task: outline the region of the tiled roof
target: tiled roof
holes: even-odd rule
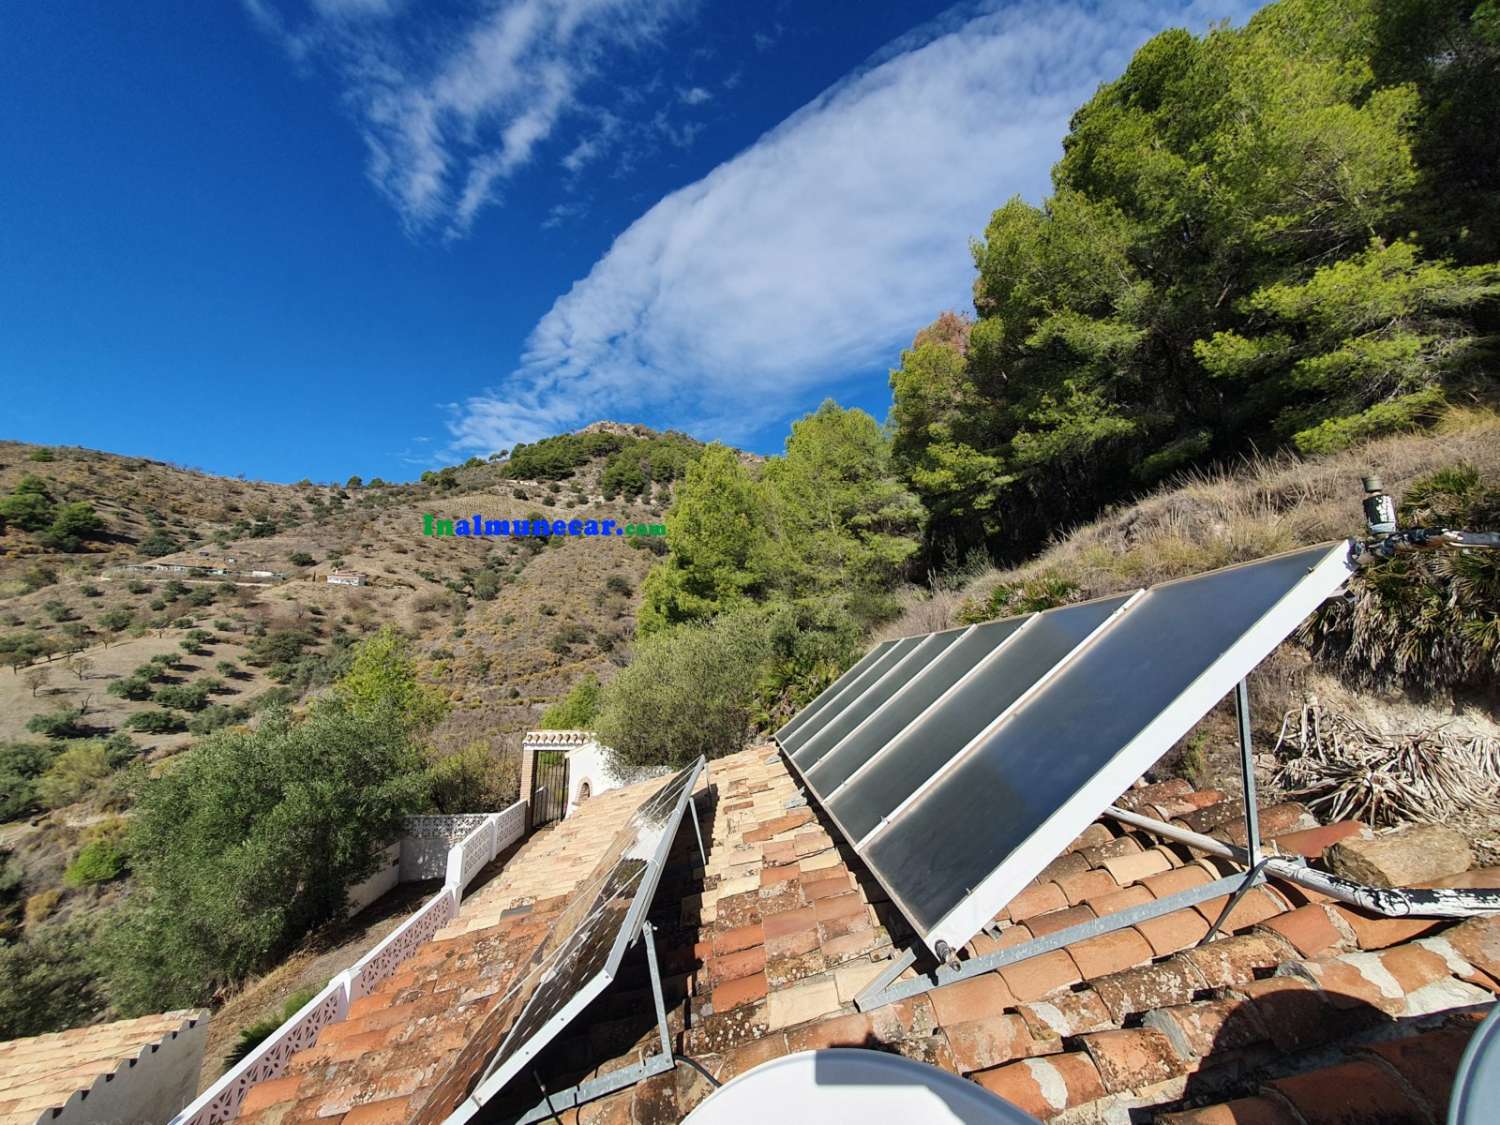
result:
[[[852,999],[910,939],[907,925],[859,861],[799,799],[796,785],[774,748],[760,747],[710,763],[711,801],[701,802],[709,855],[702,869],[689,830],[681,832],[653,906],[675,1049],[701,1062],[721,1083],[775,1057],[815,1047],[860,1046],[895,1051],[970,1078],[1048,1121],[1127,1121],[1131,1113],[1181,1125],[1245,1121],[1441,1120],[1457,1061],[1478,1016],[1500,985],[1500,920],[1382,919],[1276,880],[1245,895],[1227,921],[1223,938],[1197,948],[1224,900],[1185,909],[863,1013]],[[503,990],[603,841],[647,786],[605,793],[551,831],[532,839],[492,884],[469,901],[455,926],[293,1064],[288,1077],[250,1094],[250,1121],[346,1117],[347,1122],[438,1118],[472,1080],[503,1029],[482,1028],[487,996]],[[1207,882],[1230,867],[1103,820],[1092,825],[998,916],[998,936],[979,935],[964,956],[1012,944]],[[512,1082],[497,1110],[525,1109],[540,1095],[626,1065],[652,1050],[655,1028],[644,970],[621,978],[535,1060],[535,1072]],[[566,1122],[676,1122],[712,1091],[695,1070],[681,1067],[559,1116]],[[1132,790],[1121,803],[1232,842],[1245,836],[1237,802],[1172,781]],[[1262,835],[1281,850],[1317,858],[1330,843],[1368,830],[1352,822],[1321,827],[1297,804],[1261,809]],[[1500,870],[1463,876],[1467,885],[1500,886]]]
[[[581,745],[594,740],[594,733],[584,730],[534,730],[526,732],[522,742],[526,745]]]
[[[0,1125],[30,1125],[65,1105],[75,1093],[92,1089],[96,1083],[150,1051],[155,1045],[206,1018],[208,1012],[183,1010],[0,1043]]]
[[[253,1086],[242,1105],[240,1120],[248,1124],[328,1119],[356,1123],[442,1120],[467,1091],[507,1027],[500,1000],[546,936],[553,921],[633,811],[664,779],[654,780],[602,794],[576,815],[531,836],[487,883],[469,891],[456,918],[369,995],[353,1002],[345,1019],[324,1029],[313,1047],[293,1055],[281,1077]]]

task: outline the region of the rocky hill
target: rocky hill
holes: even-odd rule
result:
[[[104,523],[101,531],[68,552],[48,544],[47,536],[10,524],[0,538],[0,645],[14,670],[0,679],[0,739],[21,739],[32,716],[87,703],[85,725],[99,732],[117,729],[153,704],[106,694],[109,683],[189,637],[207,632],[193,669],[176,669],[172,678],[186,681],[228,659],[240,666],[212,696],[218,705],[243,704],[275,686],[316,687],[298,661],[330,653],[340,644],[391,621],[416,636],[428,676],[449,691],[454,706],[439,743],[505,738],[535,722],[542,708],[589,670],[606,678],[633,630],[635,593],[653,557],[650,539],[441,538],[423,535],[423,517],[660,522],[670,498],[670,480],[647,485],[646,496],[606,495],[600,481],[612,451],[597,452],[548,479],[517,474],[507,461],[478,462],[426,474],[419,484],[273,484],[220,477],[173,465],[76,448],[51,448],[0,442],[0,496],[9,495],[28,477],[41,481],[52,503],[89,503]],[[645,427],[598,422],[581,433],[608,433],[647,446],[660,437]],[[192,737],[187,731],[135,734],[150,751],[175,750]],[[364,586],[329,585],[328,574],[335,569],[361,574]]]

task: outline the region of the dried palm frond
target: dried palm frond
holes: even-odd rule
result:
[[[1313,698],[1285,714],[1275,752],[1279,764],[1272,780],[1286,792],[1301,799],[1327,821],[1355,818],[1377,827],[1412,821],[1437,823],[1463,811],[1500,812],[1500,742],[1480,736],[1461,737],[1441,727],[1397,736],[1388,735],[1345,714],[1326,710]]]

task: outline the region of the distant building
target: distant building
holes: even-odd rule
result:
[[[351,571],[334,571],[329,573],[326,580],[327,584],[332,584],[361,587],[366,584],[367,578],[363,573]]]

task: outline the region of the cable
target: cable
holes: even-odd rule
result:
[[[696,1060],[684,1055],[674,1053],[672,1057],[677,1061],[687,1064],[698,1072],[716,1089],[721,1088],[722,1084],[711,1075],[703,1065]]]

